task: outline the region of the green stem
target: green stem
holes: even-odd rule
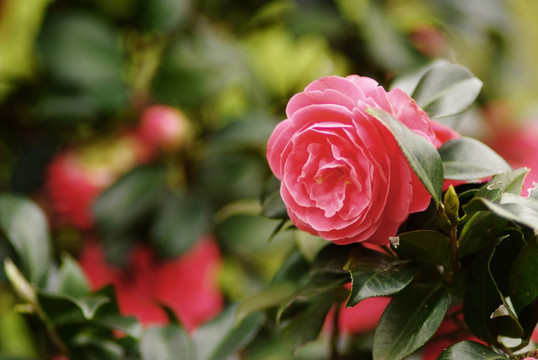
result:
[[[451,267],[447,277],[447,281],[450,282],[454,279],[455,273],[460,270],[459,253],[457,237],[457,225],[451,225],[450,228],[449,234],[451,250]]]

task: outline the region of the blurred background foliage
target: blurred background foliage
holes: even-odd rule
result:
[[[110,263],[125,264],[128,250],[138,242],[149,242],[161,258],[174,258],[189,250],[204,233],[216,237],[223,259],[218,282],[228,303],[240,300],[264,287],[292,249],[299,248],[307,258],[320,244],[292,231],[271,235],[280,222],[261,216],[260,196],[270,184],[264,146],[274,126],[285,117],[284,109],[289,97],[320,76],[356,74],[373,77],[388,88],[395,77],[413,72],[436,59],[445,59],[468,67],[485,84],[477,106],[467,113],[472,120],[461,124],[460,131],[483,139],[500,126],[509,126],[538,117],[538,22],[538,3],[528,0],[244,0],[70,0],[0,0],[0,191],[22,193],[34,199],[48,215],[55,257],[66,251],[76,257],[87,238],[103,240]],[[148,158],[139,154],[126,134],[139,127],[144,110],[155,104],[169,105],[184,114],[188,130],[181,137],[181,146],[158,150]],[[27,324],[12,309],[14,299],[5,282],[0,281],[0,355],[33,357],[37,349]],[[55,160],[68,152],[92,176],[105,176],[107,181],[93,183],[93,196],[83,205],[85,192],[70,195],[82,210],[65,210],[53,194],[67,192],[72,183],[53,183]],[[290,356],[271,345],[274,335],[268,334],[264,342],[252,347],[252,359],[270,358],[284,359]],[[69,211],[89,211],[90,220],[74,221]],[[0,257],[13,254],[7,241],[0,241]],[[493,103],[502,105],[492,112],[482,111]]]

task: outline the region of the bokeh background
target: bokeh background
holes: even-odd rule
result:
[[[485,84],[477,102],[460,120],[446,119],[448,124],[489,144],[515,166],[538,167],[538,65],[538,3],[532,0],[165,0],[0,0],[0,192],[23,194],[35,200],[47,215],[55,257],[67,252],[80,261],[94,289],[111,282],[116,285],[121,310],[149,324],[166,322],[166,315],[152,302],[156,299],[169,305],[190,330],[217,315],[226,305],[256,293],[268,283],[290,251],[299,247],[306,256],[315,252],[321,241],[296,231],[275,232],[281,221],[262,216],[262,198],[276,187],[265,160],[265,144],[274,126],[283,119],[288,98],[322,76],[356,74],[372,77],[385,87],[435,61],[445,60],[468,67]],[[36,358],[43,350],[28,324],[13,309],[15,297],[0,272],[0,357]],[[251,359],[286,359],[290,356],[269,333],[247,351]],[[0,241],[0,257],[9,256],[13,251],[2,237]],[[532,170],[527,183],[538,177]]]

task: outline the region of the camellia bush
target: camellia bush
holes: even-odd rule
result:
[[[495,1],[237,0],[0,0],[0,360],[401,360],[538,360],[538,242],[538,127],[530,121],[536,120],[538,6],[527,0]]]
[[[140,247],[124,270],[107,269],[102,248],[90,242],[79,261],[65,255],[58,264],[53,260],[47,220],[35,202],[14,193],[0,196],[0,226],[14,253],[4,260],[5,273],[18,298],[17,308],[40,330],[52,353],[72,359],[193,359],[264,358],[263,341],[269,348],[277,345],[300,358],[372,359],[531,359],[538,355],[531,338],[538,321],[537,284],[538,230],[538,198],[534,189],[523,187],[528,168],[513,169],[501,156],[475,138],[461,136],[442,121],[459,114],[473,104],[483,84],[465,68],[444,62],[433,64],[406,80],[404,88],[384,89],[373,79],[356,75],[322,77],[288,100],[285,119],[275,127],[267,143],[267,161],[274,176],[267,181],[261,201],[263,217],[278,219],[271,238],[290,231],[301,234],[303,246],[290,252],[266,286],[239,302],[227,304],[209,287],[196,293],[185,293],[186,281],[206,281],[196,277],[219,256],[212,239],[205,239],[178,260],[155,264],[151,248]],[[148,161],[156,143],[164,150],[181,145],[166,135],[186,131],[181,125],[146,125],[165,108],[154,108],[145,115],[140,127],[149,149],[137,161]],[[115,192],[123,190],[116,184],[99,197],[95,205],[97,214],[113,211]],[[158,170],[144,166],[118,182],[140,187],[133,179]],[[165,219],[158,219],[155,231],[179,211],[189,213],[176,205],[165,205]],[[110,218],[96,219],[115,230],[113,221],[128,221],[112,213]],[[84,226],[91,226],[86,213],[72,219]],[[75,155],[66,153],[55,166],[63,167]],[[157,185],[148,183],[139,197],[143,200]],[[195,307],[185,313],[183,305],[191,296]]]

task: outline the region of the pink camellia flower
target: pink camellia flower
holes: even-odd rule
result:
[[[345,78],[332,76],[315,81],[306,87],[304,91],[292,97],[286,108],[287,119],[277,125],[268,142],[267,157],[271,170],[281,182],[281,195],[287,207],[289,217],[299,229],[320,236],[337,244],[346,244],[366,241],[371,243],[386,244],[410,213],[424,210],[430,202],[430,196],[410,166],[392,134],[378,121],[366,112],[368,107],[379,108],[388,112],[416,133],[427,139],[436,147],[440,147],[444,141],[457,137],[457,133],[438,123],[432,122],[427,115],[409,96],[398,88],[387,92],[370,78],[353,75]]]
[[[135,247],[131,253],[127,267],[123,269],[109,265],[106,261],[102,245],[96,242],[88,242],[80,255],[79,262],[86,274],[93,289],[97,289],[109,284],[114,285],[120,312],[125,315],[131,315],[136,317],[144,324],[163,324],[168,322],[165,311],[161,308],[160,304],[164,304],[174,311],[185,327],[190,331],[217,315],[223,307],[223,298],[218,286],[217,275],[221,257],[219,249],[215,241],[210,237],[200,239],[194,247],[177,258],[162,261],[158,261],[150,247],[142,245]]]
[[[143,111],[138,128],[138,132],[141,138],[149,145],[164,151],[172,151],[176,150],[187,141],[191,131],[189,122],[185,115],[179,110],[173,107],[165,105],[152,105]]]

